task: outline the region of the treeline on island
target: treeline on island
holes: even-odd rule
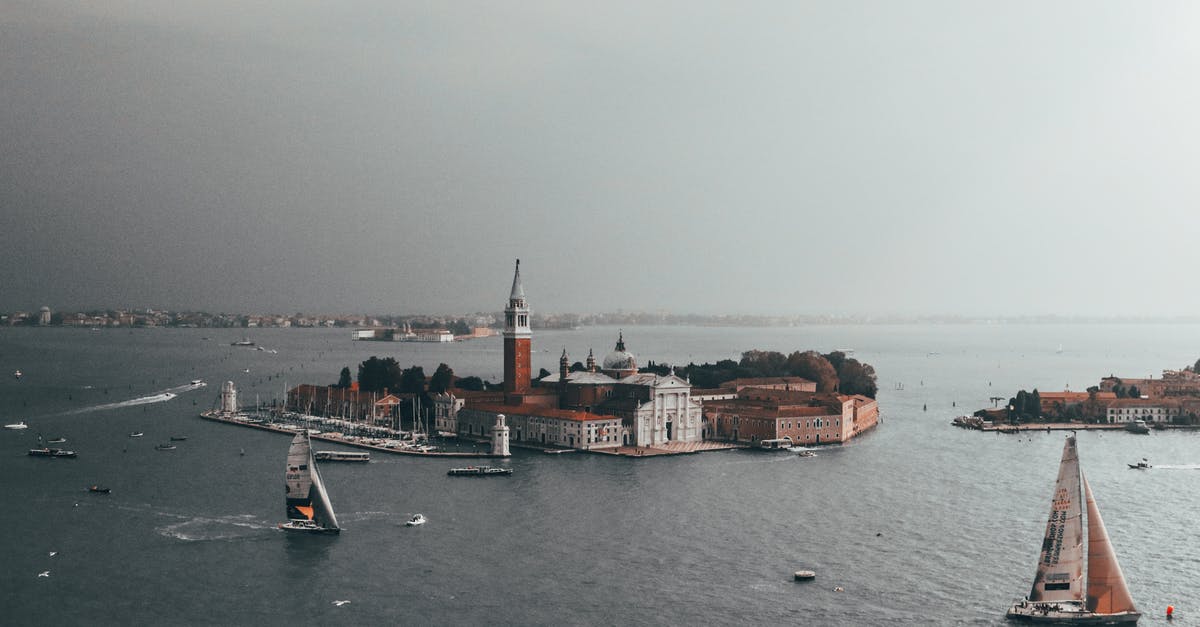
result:
[[[839,350],[824,354],[811,350],[785,354],[773,351],[751,350],[743,353],[740,361],[729,360],[700,364],[693,363],[673,369],[669,364],[650,361],[638,370],[663,375],[673,373],[688,379],[697,388],[712,389],[734,379],[747,378],[795,376],[815,381],[818,392],[838,392],[844,394],[860,394],[874,399],[877,392],[876,373],[871,365],[849,357]],[[440,364],[432,375],[427,377],[421,366],[402,368],[394,358],[372,356],[358,365],[357,374],[358,389],[363,392],[389,392],[432,395],[446,392],[452,388],[476,391],[494,389],[499,386],[474,376],[458,378],[446,363]],[[350,367],[344,367],[334,388],[351,388],[354,380]],[[586,369],[582,362],[576,362],[569,367],[572,372]],[[552,374],[543,368],[538,375],[539,379]]]
[[[812,350],[796,351],[786,355],[775,351],[750,350],[743,353],[740,361],[726,360],[698,365],[693,363],[675,369],[676,375],[688,378],[694,387],[710,389],[720,387],[723,383],[741,378],[797,376],[816,382],[817,392],[838,392],[844,394],[860,394],[874,399],[877,392],[877,377],[874,369],[871,365],[849,357],[841,351],[835,351],[825,354]],[[666,374],[672,371],[671,366],[650,361],[641,371],[655,372],[659,374]]]

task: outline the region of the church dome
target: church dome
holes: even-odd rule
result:
[[[603,360],[603,369],[608,370],[636,370],[637,366],[635,356],[630,352],[626,350],[623,340],[623,332],[619,337],[618,341],[613,352],[609,353]]]

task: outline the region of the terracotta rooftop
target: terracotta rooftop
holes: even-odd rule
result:
[[[580,422],[606,420],[621,420],[616,416],[601,415],[588,412],[551,408],[532,404],[512,405],[483,403],[469,405],[464,408],[499,414],[552,418]]]

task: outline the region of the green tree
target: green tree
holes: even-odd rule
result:
[[[373,356],[359,364],[358,371],[359,390],[366,392],[380,392],[386,389],[395,390],[400,386],[402,371],[395,359],[390,357],[383,359]]]
[[[471,391],[480,391],[484,390],[485,382],[479,377],[473,376],[456,379],[454,383],[455,387],[459,389]]]
[[[841,351],[833,351],[825,355],[826,358],[840,375],[843,364],[846,360],[847,357],[845,353]]]
[[[403,370],[400,377],[399,384],[399,391],[405,393],[422,394],[425,390],[426,377],[422,367],[414,365],[410,368]]]
[[[782,376],[786,374],[788,369],[788,358],[781,353],[773,351],[750,350],[743,353],[742,358],[738,365],[745,370],[747,375],[753,377],[761,377]]]
[[[1041,415],[1041,406],[1040,395],[1037,389],[1035,387],[1027,398],[1027,403],[1026,412],[1035,418],[1039,418]]]
[[[798,351],[788,356],[787,361],[788,372],[793,375],[803,377],[813,381],[817,384],[817,392],[831,392],[837,390],[839,382],[837,373],[832,364],[820,353],[811,350],[802,352]]]
[[[350,388],[352,384],[351,372],[348,366],[342,369],[340,373],[338,382],[332,387],[345,389]]]
[[[1134,384],[1128,387],[1127,396],[1130,398],[1140,398],[1142,392]]]
[[[455,377],[452,369],[446,363],[441,363],[437,368],[431,377],[429,383],[429,392],[432,394],[444,393],[453,386]]]
[[[877,391],[876,375],[872,366],[860,362],[852,358],[847,359],[842,357],[837,368],[837,374],[839,382],[839,390],[845,394],[858,394],[872,398],[875,398]],[[835,351],[834,355],[842,354]]]

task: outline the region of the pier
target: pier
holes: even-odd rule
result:
[[[330,433],[309,434],[312,439],[324,441],[358,448],[383,452],[398,455],[425,457],[454,458],[505,458],[505,456],[488,453],[460,451],[423,451],[407,449],[402,449],[364,442],[357,439],[350,439],[346,436]],[[286,428],[278,423],[262,422],[251,422],[244,419],[238,419],[237,415],[228,415],[218,411],[212,411],[199,414],[201,418],[211,421],[268,431],[293,436],[300,431],[296,428]]]

